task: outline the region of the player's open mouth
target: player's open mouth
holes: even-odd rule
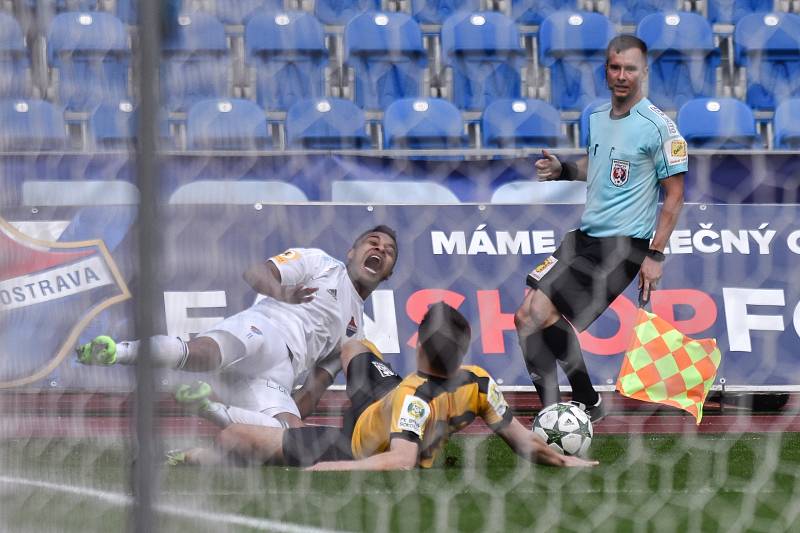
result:
[[[364,263],[364,268],[368,271],[373,274],[377,274],[382,264],[382,258],[378,255],[374,254],[367,257]]]

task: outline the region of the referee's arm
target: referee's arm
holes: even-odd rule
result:
[[[569,181],[586,181],[588,173],[588,157],[584,156],[573,162],[571,161],[562,163],[555,155],[550,154],[548,150],[542,149],[542,157],[536,161],[534,165],[536,172],[537,179],[540,181],[552,181],[556,180]]]

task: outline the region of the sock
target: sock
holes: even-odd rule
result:
[[[189,355],[188,347],[181,338],[162,335],[151,337],[150,349],[153,366],[179,369],[184,366]],[[117,352],[116,359],[117,363],[126,365],[135,364],[139,356],[140,345],[141,341],[124,341],[117,344]]]
[[[262,413],[233,406],[228,406],[221,403],[212,401],[207,408],[203,409],[200,413],[201,416],[218,426],[224,428],[233,423],[241,423],[269,427],[285,427],[281,421],[271,416]]]
[[[572,327],[562,316],[556,323],[542,331],[545,342],[555,356],[566,375],[572,388],[572,399],[588,406],[594,405],[598,400],[599,396],[593,387],[585,364],[577,335]]]
[[[530,335],[521,341],[521,345],[526,366],[535,388],[544,407],[560,401],[560,394],[556,366],[556,359],[552,351],[546,344],[543,332],[539,331]]]

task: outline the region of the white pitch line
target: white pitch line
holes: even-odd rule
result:
[[[194,509],[171,507],[156,504],[155,509],[165,514],[227,524],[239,525],[267,531],[273,531],[283,533],[336,533],[336,530],[327,530],[305,525],[288,524],[276,521],[234,514],[208,512]],[[112,504],[122,506],[130,506],[133,502],[133,498],[126,494],[103,492],[87,487],[60,484],[37,480],[0,475],[0,483],[33,487],[80,496],[88,496]]]

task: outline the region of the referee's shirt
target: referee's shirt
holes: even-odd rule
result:
[[[645,97],[623,117],[611,118],[611,103],[604,104],[592,112],[589,118],[587,196],[586,207],[581,220],[581,230],[591,236],[598,237],[625,236],[650,239],[654,235],[660,180],[688,170],[688,156],[686,143],[672,120]]]

